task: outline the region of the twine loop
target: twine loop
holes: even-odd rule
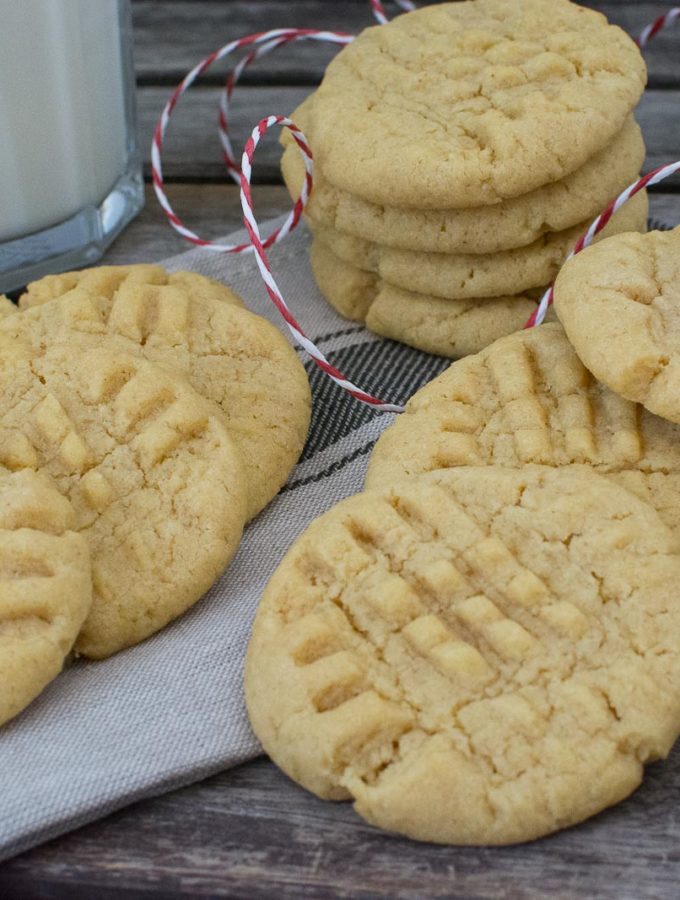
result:
[[[322,371],[355,399],[380,411],[403,413],[403,406],[381,400],[354,384],[332,365],[318,347],[307,337],[290,310],[275,280],[266,253],[267,248],[284,239],[299,223],[313,185],[313,160],[312,151],[302,131],[290,118],[280,115],[271,115],[261,120],[248,138],[239,168],[229,136],[230,103],[234,90],[246,68],[273,50],[301,40],[312,40],[344,46],[354,40],[355,36],[344,32],[311,29],[283,28],[252,34],[226,44],[197,64],[177,86],[164,107],[154,132],[151,148],[151,166],[153,186],[159,203],[171,226],[187,241],[208,251],[223,253],[253,253],[267,292],[299,346],[303,348]],[[181,96],[215,63],[244,48],[252,48],[228,74],[220,99],[218,132],[224,162],[230,176],[240,187],[240,197],[249,243],[227,244],[202,238],[185,225],[173,209],[165,192],[161,157],[169,120]],[[263,240],[254,214],[251,191],[252,163],[255,151],[262,137],[272,126],[282,126],[289,130],[305,163],[305,178],[300,195],[281,225]],[[658,183],[680,171],[680,160],[659,167],[637,180],[620,193],[591,224],[569,253],[568,260],[589,246],[623,204],[641,190]],[[635,41],[641,49],[665,28],[680,19],[680,7],[673,7],[643,29]],[[545,293],[524,327],[530,328],[541,324],[553,299],[554,289],[552,285]],[[388,21],[383,4],[378,0],[368,0],[376,22],[381,25]],[[410,0],[395,0],[396,5],[404,11],[414,10],[415,6]]]
[[[303,332],[285,301],[275,279],[265,251],[265,242],[262,241],[253,209],[251,190],[252,159],[261,138],[273,125],[282,126],[288,129],[300,151],[305,164],[305,178],[304,193],[307,187],[311,190],[313,167],[312,152],[302,132],[290,118],[283,116],[276,115],[263,118],[253,130],[246,143],[241,162],[240,193],[245,225],[255,252],[255,258],[268,295],[283,318],[294,339],[309,355],[318,367],[340,387],[356,399],[379,411],[403,413],[403,406],[384,401],[368,393],[353,383],[331,364],[322,352]]]

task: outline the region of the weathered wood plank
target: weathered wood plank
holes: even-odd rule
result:
[[[644,94],[637,111],[636,116],[642,128],[648,150],[644,170],[647,171],[680,158],[680,90],[675,89],[666,91],[649,90]],[[663,182],[663,190],[676,189],[680,188],[680,175]],[[678,53],[680,57],[680,42]]]
[[[202,58],[223,44],[249,33],[281,27],[306,27],[337,30],[355,33],[374,23],[367,0],[347,0],[343,4],[322,0],[257,0],[253,2],[211,2],[207,0],[137,0],[134,4],[135,50],[138,73],[143,84],[174,84]],[[308,85],[318,83],[325,67],[336,51],[327,45],[305,42],[294,47],[275,51],[251,67],[244,76],[244,83],[257,84],[287,83]],[[657,37],[645,52],[650,72],[650,87],[678,86],[680,82],[680,25]],[[645,25],[667,10],[669,4],[661,2],[635,2],[631,0],[610,0],[610,2],[587,2],[583,4],[600,10],[631,34],[637,35]],[[225,62],[204,76],[203,84],[220,84],[228,67]]]
[[[325,803],[304,792],[263,759],[243,766],[187,789],[140,804],[13,860],[0,869],[0,895],[15,898],[29,875],[34,893],[52,898],[72,897],[74,886],[85,896],[139,896],[146,889],[166,898],[204,895],[256,898],[403,898],[565,898],[676,898],[680,866],[680,829],[675,810],[680,781],[680,750],[665,764],[652,766],[642,787],[629,800],[585,823],[538,842],[510,848],[454,848],[415,843],[377,831],[359,819],[348,804]]]
[[[284,27],[304,27],[334,30],[356,33],[374,22],[368,2],[356,0],[340,4],[313,0],[296,0],[290,3],[276,1],[211,3],[204,0],[185,0],[177,3],[154,0],[138,0],[133,4],[136,69],[141,83],[175,83],[202,58],[220,46],[250,33]],[[327,64],[337,51],[337,46],[306,41],[290,48],[274,51],[246,70],[243,83],[260,84],[284,83],[308,85],[318,83]],[[217,84],[222,83],[230,62],[219,64],[203,76],[203,84]]]
[[[220,88],[202,88],[188,93],[177,106],[169,127],[164,156],[164,172],[168,179],[222,180],[226,177],[216,125]],[[645,93],[638,109],[638,118],[643,129],[649,150],[645,171],[680,157],[680,87],[675,90],[650,90]],[[272,113],[290,113],[310,91],[309,87],[266,88],[261,87],[242,87],[234,96],[231,132],[235,149],[242,147],[246,137],[261,118]],[[161,110],[169,95],[166,88],[151,87],[139,89],[138,95],[140,137],[148,165],[151,136]],[[259,145],[254,164],[254,181],[260,183],[280,183],[278,134],[274,132]],[[680,187],[680,177],[675,177],[673,184]]]
[[[231,184],[173,184],[168,191],[177,214],[191,227],[207,238],[223,236],[242,226],[241,208],[238,188]],[[157,202],[152,188],[147,186],[145,208],[135,221],[119,237],[106,254],[107,264],[120,264],[155,261],[182,252],[191,247],[169,225]],[[290,202],[286,189],[278,184],[257,186],[254,195],[257,217],[260,222],[288,211]],[[652,196],[650,214],[663,222],[680,225],[680,195],[660,193]]]
[[[660,221],[672,226],[680,225],[680,195],[659,193],[652,196],[650,206],[650,216]]]
[[[190,227],[209,239],[223,236],[243,226],[238,187],[232,184],[198,184],[174,184],[169,187],[168,192],[175,211]],[[179,236],[169,225],[157,202],[152,188],[147,184],[145,207],[139,216],[118,238],[107,252],[105,261],[109,264],[119,264],[155,261],[191,249],[191,245]],[[261,222],[287,211],[290,205],[288,193],[282,185],[261,185],[254,190],[254,198],[257,217]]]
[[[163,157],[165,179],[188,180],[223,180],[228,178],[221,154],[221,147],[217,133],[217,119],[220,90],[216,87],[193,90],[180,100],[169,125]],[[290,113],[310,91],[309,87],[268,88],[244,87],[234,94],[234,99],[230,132],[235,150],[239,155],[247,136],[260,119],[272,113]],[[149,87],[138,90],[138,111],[139,133],[145,160],[145,175],[149,176],[149,158],[151,138],[160,113],[168,97],[168,88]],[[259,145],[253,168],[253,180],[257,183],[280,183],[279,161],[281,149],[278,143],[279,132],[275,129]]]

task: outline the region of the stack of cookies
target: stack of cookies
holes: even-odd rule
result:
[[[291,115],[307,136],[314,155],[314,188],[305,214],[313,234],[311,263],[320,291],[343,316],[366,324],[372,331],[427,351],[453,357],[479,351],[490,342],[521,327],[535,307],[536,300],[555,277],[572,244],[609,200],[637,177],[644,158],[644,143],[631,113],[645,85],[646,68],[634,41],[599,14],[565,0],[467,0],[422,9],[365,31],[332,61],[318,90]],[[646,196],[641,193],[612,219],[604,235],[647,228]],[[289,142],[281,165],[291,195],[298,196],[305,171],[297,148]]]
[[[310,416],[310,391],[304,367],[278,329],[246,310],[238,297],[220,283],[186,271],[170,275],[158,266],[108,267],[49,277],[30,286],[20,301],[21,312],[5,306],[0,331],[0,724],[17,713],[57,674],[70,650],[93,659],[105,658],[150,636],[195,603],[222,573],[238,547],[244,525],[274,497],[294,466],[305,442]]]

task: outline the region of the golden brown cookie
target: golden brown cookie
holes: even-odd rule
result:
[[[582,222],[565,232],[546,233],[531,245],[492,254],[447,254],[398,250],[348,235],[310,221],[310,227],[315,237],[330,247],[335,255],[357,268],[377,274],[384,282],[402,289],[445,299],[463,300],[516,295],[549,284],[554,280],[569,252],[579,238],[588,228],[590,221]],[[616,213],[595,240],[601,240],[621,232],[646,231],[648,215],[648,199],[645,191],[639,193]]]
[[[410,399],[403,414],[382,434],[371,457],[366,482],[367,487],[384,487],[408,475],[467,465],[494,465],[517,467],[532,463],[559,467],[579,463],[594,467],[649,501],[673,529],[680,529],[680,428],[614,393],[593,378],[579,360],[559,324],[550,323],[503,338],[476,355],[457,362]]]
[[[271,757],[291,777],[324,799],[354,799],[356,811],[372,824],[422,840],[459,844],[505,844],[533,839],[580,821],[627,796],[641,782],[644,764],[667,755],[680,730],[680,608],[675,593],[680,571],[678,544],[650,505],[584,466],[553,469],[531,466],[512,470],[495,467],[466,467],[403,480],[384,492],[369,492],[346,499],[311,525],[293,545],[269,583],[258,610],[246,664],[246,699],[252,726]]]
[[[566,265],[555,286],[555,309],[578,356],[589,371],[612,390],[631,400],[641,403],[652,412],[680,424],[680,227],[670,232],[655,231],[645,235],[623,234],[583,251]]]
[[[0,362],[0,463],[11,470],[35,470],[52,475],[61,493],[71,501],[76,515],[75,529],[87,538],[91,552],[94,601],[75,648],[79,653],[95,658],[106,657],[153,634],[199,599],[224,569],[238,546],[246,512],[246,493],[241,461],[218,406],[199,395],[180,377],[141,358],[105,350],[71,350],[66,343],[33,358],[8,342]]]
[[[325,179],[320,165],[314,166],[313,189],[305,211],[312,221],[341,232],[401,250],[430,252],[488,254],[534,243],[543,233],[563,231],[587,219],[592,220],[614,196],[637,178],[645,157],[645,146],[639,126],[631,116],[612,142],[576,170],[565,178],[508,201],[478,208],[427,210],[373,204],[356,195],[336,188]],[[281,164],[283,175],[292,197],[298,198],[304,178],[304,164],[299,151],[291,142],[286,147]],[[313,99],[313,94],[293,114],[294,121],[305,131],[306,126],[305,110]]]
[[[76,287],[80,287],[97,296],[110,297],[123,286],[165,285],[182,286],[191,298],[210,298],[238,306],[243,306],[242,300],[228,288],[219,282],[193,272],[181,271],[170,274],[161,266],[153,264],[135,264],[124,266],[102,266],[47,276],[29,284],[19,301],[20,308],[24,309],[41,304],[61,296]]]
[[[232,437],[243,458],[248,497],[248,518],[254,516],[275,496],[299,458],[307,436],[311,405],[309,383],[304,369],[289,343],[273,325],[234,303],[226,303],[217,298],[222,286],[206,292],[203,278],[196,283],[188,272],[182,280],[174,276],[159,284],[121,276],[121,271],[111,268],[116,277],[94,286],[92,282],[98,270],[93,270],[88,283],[83,280],[52,302],[44,303],[2,323],[0,347],[8,340],[21,340],[34,356],[58,344],[71,348],[110,347],[137,354],[183,373],[200,394],[219,403],[226,417]]]
[[[17,311],[16,305],[4,295],[0,295],[0,319],[12,314]]]
[[[61,670],[92,604],[92,585],[89,553],[86,539],[75,531],[76,517],[70,504],[46,475],[29,470],[12,472],[0,466],[0,726],[25,708]]]
[[[307,135],[318,164],[330,184],[375,203],[420,208],[478,207],[516,197],[571,174],[615,138],[642,94],[646,79],[645,64],[633,40],[601,15],[566,0],[468,0],[429,6],[364,31],[331,61],[315,96]]]
[[[310,261],[317,285],[330,304],[346,318],[362,322],[375,333],[427,352],[455,358],[479,351],[495,340],[521,328],[536,308],[536,302],[543,291],[528,292],[519,296],[469,300],[449,300],[403,290],[384,282],[372,273],[363,271],[339,259],[325,244],[315,239],[310,249]]]

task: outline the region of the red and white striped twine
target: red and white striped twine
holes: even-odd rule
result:
[[[379,0],[370,0],[370,5],[375,18],[379,24],[386,24],[388,21],[383,5]],[[413,11],[417,6],[409,0],[395,0],[396,5],[405,11]]]
[[[382,401],[359,388],[343,376],[304,333],[291,313],[274,278],[264,250],[283,239],[298,223],[312,187],[312,152],[299,128],[284,116],[271,116],[261,121],[254,130],[246,146],[240,169],[237,163],[229,137],[229,107],[233,92],[245,68],[272,50],[299,40],[313,40],[343,45],[352,41],[354,36],[346,33],[311,29],[278,29],[247,36],[227,44],[203,60],[187,74],[166,103],[154,133],[151,150],[152,178],[156,196],[172,227],[189,242],[213,252],[234,253],[253,252],[268,293],[298,344],[306,350],[317,365],[341,387],[357,399],[377,409],[400,413],[404,407]],[[226,167],[233,180],[241,186],[241,200],[250,243],[235,245],[206,240],[187,227],[173,209],[165,193],[161,158],[164,141],[170,117],[179,99],[213,64],[246,47],[254,48],[228,73],[224,90],[220,98],[219,135]],[[261,138],[273,124],[283,125],[289,129],[303,157],[306,175],[300,195],[283,224],[263,241],[253,214],[250,187],[252,156]],[[376,19],[381,25],[387,21],[383,6],[378,0],[369,0]],[[409,0],[396,0],[396,4],[407,11],[416,8]]]
[[[659,183],[665,179],[680,171],[680,160],[657,168],[630,185],[616,198],[606,208],[592,223],[588,229],[578,240],[570,252],[565,262],[587,247],[591,245],[596,235],[604,229],[614,214],[632,197],[645,188]],[[539,325],[543,322],[554,297],[554,286],[551,286],[545,293],[536,309],[527,321],[524,327],[529,328]]]
[[[269,128],[275,125],[282,125],[290,131],[303,156],[308,180],[311,185],[312,163],[312,153],[300,129],[288,117],[277,115],[262,119],[251,134],[246,144],[241,163],[241,201],[244,214],[244,222],[255,252],[255,258],[268,295],[282,316],[295,340],[310,356],[319,368],[333,380],[336,384],[356,399],[378,410],[389,412],[403,412],[403,407],[380,400],[349,381],[339,370],[332,365],[321,351],[303,332],[285,301],[274,277],[268,260],[253,209],[250,183],[252,171],[252,160],[257,145]]]
[[[229,136],[229,117],[231,96],[244,70],[255,61],[278,47],[301,40],[312,40],[344,45],[354,40],[354,35],[337,32],[290,29],[282,33],[272,31],[267,33],[270,39],[257,47],[245,57],[228,73],[225,86],[220,98],[219,127],[219,136],[223,152],[223,158],[229,174],[236,183],[240,183],[240,168],[235,157]],[[267,246],[281,239],[286,234],[278,234],[274,241],[270,240]],[[296,226],[292,225],[286,233]],[[248,244],[248,250],[252,249]]]
[[[287,33],[275,36],[275,32],[269,32],[273,39],[260,45],[245,57],[228,73],[224,89],[220,98],[219,127],[219,138],[222,146],[224,163],[230,176],[238,185],[240,177],[240,171],[229,136],[229,108],[232,94],[244,70],[254,62],[276,48],[295,41],[309,39],[344,44],[349,43],[354,39],[354,35],[337,32],[315,32],[311,30],[290,29]],[[370,0],[371,9],[379,24],[386,24],[388,20],[381,0]],[[417,7],[409,0],[395,0],[396,5],[405,11],[412,11]],[[282,234],[277,237],[275,242],[286,235]]]
[[[264,53],[278,46],[299,40],[315,40],[340,44],[345,44],[353,40],[353,36],[338,32],[321,31],[312,29],[278,29],[266,32],[256,33],[228,43],[204,59],[187,74],[171,95],[162,112],[153,135],[151,150],[151,164],[152,180],[157,199],[172,227],[189,242],[211,252],[244,253],[254,252],[251,244],[226,244],[204,239],[186,226],[172,208],[165,192],[162,165],[162,149],[169,121],[179,99],[214,63],[227,57],[237,50],[251,46],[257,47],[233,70],[228,80],[220,118],[220,134],[223,139],[225,157],[230,173],[238,183],[239,176],[238,169],[229,168],[233,156],[226,132],[228,103],[229,97],[245,66]],[[311,181],[303,187],[303,192],[284,222],[263,243],[267,247],[283,239],[299,222],[311,185]]]
[[[227,44],[204,59],[188,73],[172,94],[162,112],[152,138],[151,155],[152,180],[157,199],[170,224],[183,238],[196,245],[215,252],[240,253],[252,252],[251,244],[231,245],[207,240],[202,238],[186,226],[172,208],[165,191],[161,157],[163,145],[170,117],[180,97],[215,63],[246,47],[253,46],[253,50],[239,62],[228,74],[224,90],[220,99],[219,124],[219,136],[223,151],[223,157],[230,177],[239,184],[240,172],[228,133],[229,106],[232,94],[245,68],[274,49],[301,40],[312,40],[343,45],[350,43],[356,37],[349,33],[311,29],[286,28],[251,34]],[[281,227],[267,238],[264,244],[267,247],[281,240],[297,226],[306,200],[301,197]],[[379,24],[385,24],[388,20],[382,3],[378,0],[369,0],[370,7]],[[416,8],[412,0],[395,0],[396,5],[407,12]]]
[[[650,40],[654,37],[661,31],[679,18],[680,18],[680,7],[673,7],[667,12],[659,17],[653,22],[644,28],[638,37],[636,42],[640,48],[644,48]]]
[[[349,381],[304,333],[285,301],[273,275],[265,250],[284,238],[298,224],[312,188],[313,164],[312,151],[302,131],[286,116],[274,115],[261,119],[247,141],[239,169],[228,134],[230,101],[235,87],[246,67],[274,49],[299,40],[312,40],[344,45],[355,39],[352,34],[311,29],[278,29],[250,35],[228,43],[204,59],[188,73],[172,94],[162,112],[154,133],[151,148],[151,164],[153,185],[159,203],[173,228],[188,241],[209,251],[227,253],[253,253],[269,296],[286,323],[295,340],[336,384],[356,399],[380,411],[403,413],[404,407],[375,397]],[[215,63],[246,47],[254,48],[229,72],[220,101],[219,135],[226,167],[233,180],[239,184],[244,221],[250,242],[243,244],[224,244],[204,239],[187,227],[175,213],[165,193],[161,157],[169,120],[179,99],[203,73]],[[300,195],[283,224],[263,240],[254,214],[251,193],[252,159],[261,138],[274,125],[287,127],[303,157],[306,175]],[[576,243],[568,258],[586,248],[627,200],[646,187],[659,183],[680,170],[680,160],[656,169],[632,184],[607,206]],[[643,29],[636,41],[641,48],[666,27],[680,18],[680,7],[674,7]],[[541,324],[553,299],[552,286],[544,295],[524,328]],[[379,25],[388,22],[381,0],[368,0]],[[410,0],[395,0],[397,6],[408,12],[416,7]]]

